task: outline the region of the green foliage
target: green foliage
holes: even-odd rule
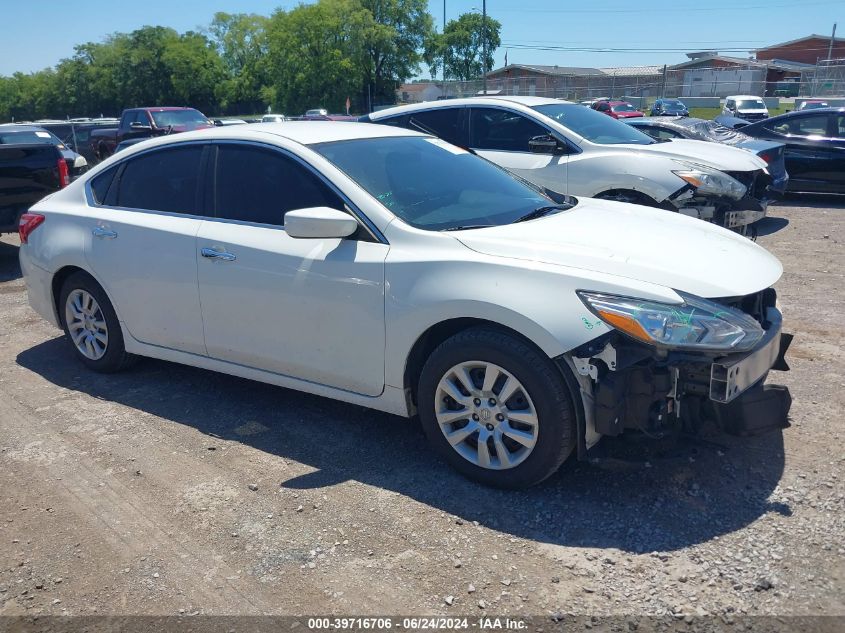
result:
[[[446,78],[464,81],[472,80],[493,69],[494,53],[501,43],[500,35],[501,23],[489,16],[484,21],[482,15],[473,12],[460,15],[458,19],[449,21],[442,33],[431,40],[425,50],[425,59],[431,70],[433,77],[444,63]],[[483,55],[485,40],[487,56]]]
[[[130,33],[116,33],[97,43],[78,44],[72,57],[62,60],[52,69],[0,78],[0,121],[77,116],[117,116],[124,108],[149,105],[190,105],[210,115],[238,112],[262,112],[271,104],[284,113],[296,115],[311,107],[324,107],[337,112],[344,112],[347,97],[351,98],[353,111],[366,110],[370,104],[393,103],[396,87],[417,73],[429,50],[436,48],[432,19],[425,0],[322,0],[287,11],[277,10],[271,17],[240,13],[216,13],[206,31],[180,33],[162,26],[146,26]],[[498,42],[498,23],[490,19],[488,26],[495,25],[495,46],[491,46],[489,60]]]

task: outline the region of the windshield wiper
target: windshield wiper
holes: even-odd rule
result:
[[[554,212],[561,211],[571,208],[573,205],[565,204],[558,204],[554,205],[547,205],[541,206],[526,214],[516,219],[513,223],[517,223],[531,220],[545,216]]]
[[[440,231],[450,231],[467,230],[484,228],[488,228],[495,225],[487,224],[479,224],[475,225],[464,225],[445,228]]]

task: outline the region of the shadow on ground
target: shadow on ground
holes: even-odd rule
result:
[[[82,368],[63,339],[55,338],[19,353],[17,363],[56,385],[134,408],[196,429],[208,435],[242,443],[283,459],[290,459],[317,469],[313,473],[278,483],[286,488],[315,489],[352,480],[396,492],[441,510],[506,533],[543,542],[572,546],[611,547],[634,552],[677,549],[741,529],[767,512],[789,513],[788,507],[767,501],[784,471],[783,437],[780,432],[756,438],[730,440],[721,451],[711,445],[681,445],[672,459],[656,461],[633,470],[613,471],[569,460],[556,475],[532,490],[517,492],[490,490],[469,482],[450,470],[429,448],[417,423],[331,400],[198,369],[147,359],[120,375],[97,375]],[[234,430],[247,421],[258,421],[268,429],[256,435],[240,436]]]
[[[18,257],[19,247],[15,244],[10,244],[6,242],[0,241],[0,283],[14,280],[21,278],[21,271]]]

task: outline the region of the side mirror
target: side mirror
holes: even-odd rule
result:
[[[130,124],[130,129],[135,130],[150,130],[153,128],[149,125],[146,125],[142,123],[138,122],[134,122]]]
[[[560,144],[556,138],[549,134],[546,135],[541,135],[530,138],[528,143],[530,152],[544,154],[559,154]]]
[[[315,207],[294,210],[287,212],[284,217],[284,227],[288,235],[293,238],[308,239],[324,239],[349,237],[357,230],[358,224],[357,220],[345,212],[327,207]]]

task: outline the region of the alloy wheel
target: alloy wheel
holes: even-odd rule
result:
[[[108,329],[104,315],[101,308],[95,298],[88,291],[81,289],[74,289],[67,297],[65,308],[65,320],[69,334],[78,351],[87,359],[95,361],[101,359],[106,353],[108,346]]]
[[[538,440],[539,421],[536,409],[526,389],[515,376],[500,366],[484,361],[467,361],[454,366],[445,373],[438,384],[435,402],[436,419],[443,434],[454,450],[471,463],[487,469],[502,470],[516,467],[530,455]]]

